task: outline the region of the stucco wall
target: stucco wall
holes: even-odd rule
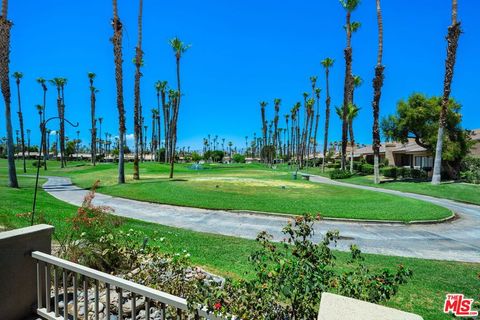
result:
[[[36,295],[37,289],[36,282],[36,261],[30,257],[31,251],[39,251],[47,253],[51,253],[51,236],[55,227],[48,225],[42,224],[30,227],[18,229],[10,231],[0,232],[0,303],[1,319],[6,320],[27,319],[31,318],[36,307],[37,299]]]

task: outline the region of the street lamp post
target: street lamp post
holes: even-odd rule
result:
[[[48,119],[41,122],[41,142],[39,150],[37,166],[36,178],[35,185],[34,196],[32,209],[31,222],[32,227],[33,225],[36,206],[37,194],[39,175],[40,168],[41,164],[41,153],[44,146],[45,140],[45,134],[46,124],[50,121],[56,119],[61,119],[61,118],[57,116],[58,117],[52,117]],[[78,122],[75,124],[64,118],[62,119],[65,121],[73,127],[78,127]],[[41,121],[42,119],[42,111],[40,109],[39,113]]]

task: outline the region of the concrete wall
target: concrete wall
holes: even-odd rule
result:
[[[49,225],[41,224],[30,227],[18,229],[10,231],[0,232],[0,308],[2,320],[27,319],[31,317],[36,308],[37,300],[36,294],[37,290],[36,281],[36,261],[30,257],[31,251],[39,251],[51,254],[51,236],[55,227]]]

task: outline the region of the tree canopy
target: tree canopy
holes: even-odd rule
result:
[[[413,138],[417,144],[434,153],[436,144],[439,119],[441,107],[441,97],[427,97],[423,94],[415,93],[410,96],[406,101],[402,100],[397,103],[397,109],[395,114],[382,119],[381,127],[386,139],[391,141],[393,140],[406,143],[409,138]],[[467,155],[471,145],[471,141],[469,131],[462,128],[461,123],[462,116],[460,112],[462,106],[451,97],[448,104],[446,118],[446,125],[445,129],[443,159],[452,163],[457,163]]]

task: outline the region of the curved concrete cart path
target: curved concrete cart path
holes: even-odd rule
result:
[[[311,176],[313,182],[325,183],[389,193],[401,196],[410,197],[434,203],[455,211],[459,215],[459,219],[449,222],[436,224],[410,225],[376,223],[321,221],[316,224],[316,241],[328,230],[338,229],[343,239],[336,244],[339,250],[348,250],[350,243],[357,243],[364,252],[411,257],[472,262],[480,262],[480,207],[421,195],[403,193],[396,191],[347,184],[316,176]],[[261,231],[266,231],[272,234],[277,241],[283,238],[281,230],[289,218],[274,215],[270,216],[245,212],[236,212],[164,205],[115,197],[97,193],[94,203],[98,205],[105,205],[114,209],[117,215],[165,225],[197,231],[253,239]],[[46,191],[56,198],[74,205],[80,206],[87,191],[73,185],[69,178],[57,177],[48,177],[48,181],[42,186]]]

